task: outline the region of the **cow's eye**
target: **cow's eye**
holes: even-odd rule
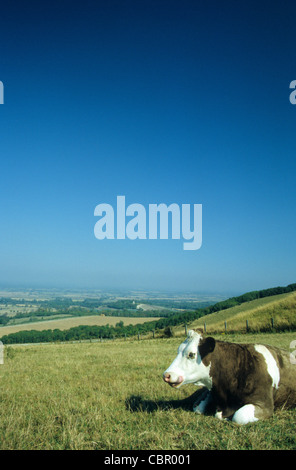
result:
[[[188,354],[188,358],[190,359],[194,359],[195,357],[195,353],[191,352]]]

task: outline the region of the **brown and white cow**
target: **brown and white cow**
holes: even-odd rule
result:
[[[194,405],[193,410],[199,414],[207,414],[212,412],[220,419],[227,418],[238,424],[245,424],[269,417],[273,414],[274,408],[296,406],[296,365],[291,362],[289,353],[281,349],[261,344],[240,344],[218,341],[211,337],[204,337],[202,331],[189,330],[187,339],[179,346],[177,357],[163,375],[163,380],[173,387],[177,388],[184,384],[192,383],[205,387],[204,392]]]

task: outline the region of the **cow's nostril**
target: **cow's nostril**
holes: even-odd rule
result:
[[[163,378],[165,382],[169,382],[170,380],[170,374],[168,373],[164,373],[163,376]]]

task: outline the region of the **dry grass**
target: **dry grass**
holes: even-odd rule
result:
[[[161,375],[175,356],[180,339],[171,339],[82,344],[58,344],[5,347],[5,362],[0,367],[1,388],[0,427],[0,449],[107,449],[111,450],[152,449],[162,450],[219,449],[294,449],[295,445],[296,411],[279,411],[271,419],[242,427],[210,417],[197,416],[192,411],[192,400],[187,399],[196,389],[192,384],[174,391],[162,381]],[[277,334],[267,336],[254,334],[256,342],[261,341],[285,346],[291,342],[292,334]],[[233,337],[237,341],[246,339],[245,335]]]
[[[154,321],[159,319],[159,317],[123,317],[107,316],[94,315],[90,316],[86,316],[66,318],[55,320],[51,320],[35,322],[32,322],[16,325],[0,327],[0,338],[3,336],[8,334],[26,330],[35,330],[39,331],[51,329],[55,329],[66,330],[70,328],[82,325],[99,326],[103,326],[108,324],[111,326],[115,326],[117,322],[123,321],[124,325],[133,325],[143,323],[149,321]]]

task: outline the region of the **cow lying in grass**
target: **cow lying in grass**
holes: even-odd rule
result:
[[[163,375],[163,380],[173,387],[177,388],[184,384],[192,383],[205,387],[204,392],[194,405],[193,410],[199,414],[213,414],[220,419],[227,418],[238,424],[245,424],[269,417],[273,414],[274,408],[296,406],[296,365],[291,363],[289,353],[274,347],[257,344],[239,344],[217,341],[211,337],[204,337],[202,331],[189,330],[187,339],[179,346],[176,358]]]

